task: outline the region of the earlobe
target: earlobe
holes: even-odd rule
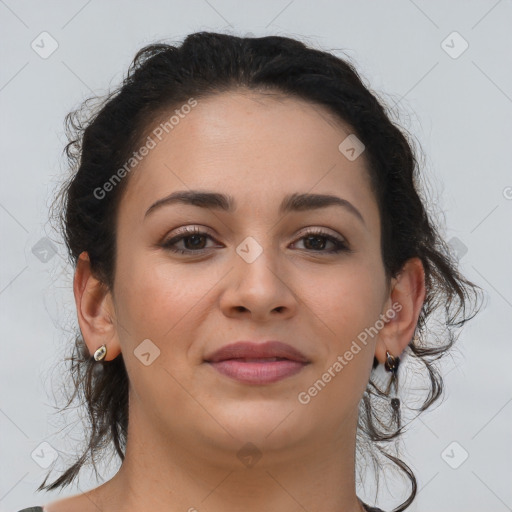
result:
[[[103,344],[108,352],[98,359],[113,360],[121,351],[114,320],[115,314],[111,299],[111,293],[107,286],[92,274],[88,253],[84,251],[79,255],[75,271],[73,287],[80,329],[85,342],[91,355],[95,354]],[[98,356],[102,355],[98,351]]]
[[[423,265],[420,259],[416,257],[408,260],[404,265],[394,282],[387,301],[383,314],[388,313],[388,321],[379,333],[375,351],[375,356],[381,364],[385,364],[387,360],[387,352],[395,357],[399,357],[414,337],[419,315],[426,295],[425,284],[425,275]],[[392,308],[394,315],[389,315]]]

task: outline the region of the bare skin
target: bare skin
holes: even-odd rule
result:
[[[355,441],[358,405],[369,380],[374,354],[382,364],[388,351],[398,357],[412,338],[425,295],[424,272],[419,259],[409,260],[396,280],[386,281],[380,249],[380,216],[369,182],[364,155],[351,162],[337,148],[351,128],[333,120],[324,108],[292,98],[275,99],[239,90],[204,99],[143,159],[131,176],[119,209],[117,239],[117,264],[114,289],[110,292],[91,274],[87,253],[82,253],[76,269],[74,287],[79,324],[90,353],[106,343],[108,362],[122,353],[130,380],[130,414],[126,459],[113,479],[89,492],[45,505],[45,512],[149,511],[250,512],[362,512],[355,488]],[[236,340],[281,340],[305,353],[311,363],[294,375],[267,385],[247,385],[222,375],[204,361],[206,354]],[[365,329],[369,328],[396,303],[402,306],[347,364],[306,405],[298,400],[298,394],[308,390]],[[234,212],[183,204],[166,205],[144,216],[151,204],[175,191],[192,189],[230,194],[237,203]],[[294,193],[332,194],[347,200],[359,211],[364,221],[346,207],[334,206],[279,215],[278,208],[284,196]],[[182,256],[158,245],[174,237],[182,226],[196,227],[208,235],[195,242],[189,238],[175,244],[192,252]],[[346,242],[352,252],[331,253],[333,243],[324,238],[308,243],[307,231],[317,228]],[[142,363],[133,351],[148,338],[161,352],[148,367]],[[249,264],[235,250],[248,237],[254,237],[263,252]],[[250,441],[262,457],[250,468],[237,454]]]

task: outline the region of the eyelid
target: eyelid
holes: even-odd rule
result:
[[[201,225],[193,225],[189,225],[180,227],[175,230],[171,230],[171,233],[173,233],[172,238],[176,236],[184,234],[184,235],[200,233],[201,234],[206,234],[213,237],[209,229]]]
[[[330,228],[323,226],[315,226],[311,227],[307,227],[300,230],[295,236],[298,237],[312,234],[316,234],[316,233],[324,235],[329,235],[338,239],[343,242],[348,243],[345,237]]]
[[[172,235],[167,235],[163,237],[161,244],[166,244],[175,239],[182,239],[190,236],[197,235],[201,235],[209,237],[217,243],[216,237],[206,228],[202,226],[196,225],[189,225],[171,231]]]
[[[323,226],[314,226],[312,227],[306,227],[301,229],[294,237],[295,238],[310,234],[327,234],[339,239],[348,244],[348,240],[342,235],[330,228]],[[201,225],[188,225],[170,231],[173,233],[172,238],[184,234],[184,235],[193,234],[205,234],[215,239],[215,237],[208,228]]]

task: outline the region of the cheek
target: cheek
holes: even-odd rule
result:
[[[303,297],[308,306],[318,317],[323,328],[330,338],[334,337],[338,345],[344,345],[351,342],[362,331],[377,320],[380,313],[382,290],[381,276],[377,273],[375,267],[359,262],[358,264],[341,266],[327,273],[309,276],[309,286],[303,285]]]
[[[177,382],[184,382],[188,377],[189,367],[188,354],[194,331],[201,322],[201,301],[212,286],[200,272],[186,271],[169,263],[156,262],[147,256],[138,260],[134,258],[119,261],[116,288],[116,308],[120,326],[119,332],[123,355],[131,384],[138,395],[148,401],[148,406],[158,407],[162,399],[177,410],[186,396]],[[146,366],[143,360],[139,359],[142,355],[142,346],[149,354],[150,363]],[[148,338],[152,344],[141,345]]]
[[[116,286],[116,293],[118,297],[118,316],[121,324],[125,329],[125,342],[135,346],[148,337],[163,351],[171,344],[174,348],[182,339],[184,344],[188,338],[183,334],[188,330],[193,329],[193,325],[197,324],[197,315],[200,310],[199,306],[207,293],[214,285],[217,280],[209,273],[199,272],[190,265],[179,265],[158,259],[150,258],[146,256],[138,258],[134,257],[119,261]]]
[[[313,309],[315,320],[314,329],[318,329],[324,349],[317,372],[302,391],[307,393],[311,392],[311,402],[308,406],[312,416],[322,415],[336,403],[336,408],[326,421],[329,428],[337,428],[349,412],[355,409],[367,385],[373,358],[375,338],[368,334],[379,318],[381,307],[382,277],[374,266],[357,264],[340,269],[329,277],[314,279],[315,286],[310,288],[308,308]]]

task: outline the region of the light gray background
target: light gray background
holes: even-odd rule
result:
[[[401,121],[419,140],[425,153],[425,166],[434,199],[432,209],[440,212],[447,238],[457,237],[468,252],[458,252],[463,272],[487,291],[487,302],[481,313],[461,332],[456,353],[444,362],[446,392],[443,404],[412,422],[404,439],[404,457],[418,477],[419,494],[410,512],[512,511],[512,376],[512,348],[509,327],[512,312],[511,233],[512,206],[511,139],[512,130],[511,1],[314,1],[293,0],[248,2],[213,0],[131,2],[74,0],[69,2],[0,0],[0,27],[2,35],[0,89],[2,146],[0,212],[2,259],[0,270],[0,300],[2,333],[0,428],[1,436],[0,511],[8,512],[49,502],[59,495],[34,492],[46,472],[30,456],[45,440],[63,455],[71,453],[80,437],[80,423],[71,431],[73,418],[54,415],[53,396],[59,397],[58,380],[63,371],[62,353],[75,318],[70,269],[64,270],[64,246],[56,245],[57,253],[44,264],[31,250],[45,236],[56,239],[46,221],[52,191],[65,170],[63,123],[64,115],[91,94],[102,94],[119,82],[138,48],[156,40],[180,41],[188,33],[204,29],[238,34],[295,36],[324,50],[346,50],[372,87],[400,111]],[[58,42],[58,49],[44,60],[30,45],[45,30]],[[79,485],[60,493],[62,497],[99,485],[85,470]],[[465,450],[470,456],[455,470],[441,454],[453,441],[459,443],[447,451],[452,460],[460,460]],[[401,498],[388,496],[385,483],[379,505],[391,511]],[[452,35],[442,47],[442,42],[456,30],[470,46],[455,59],[464,42]],[[114,474],[115,465],[100,474],[105,480]],[[371,500],[371,486],[359,495]]]

